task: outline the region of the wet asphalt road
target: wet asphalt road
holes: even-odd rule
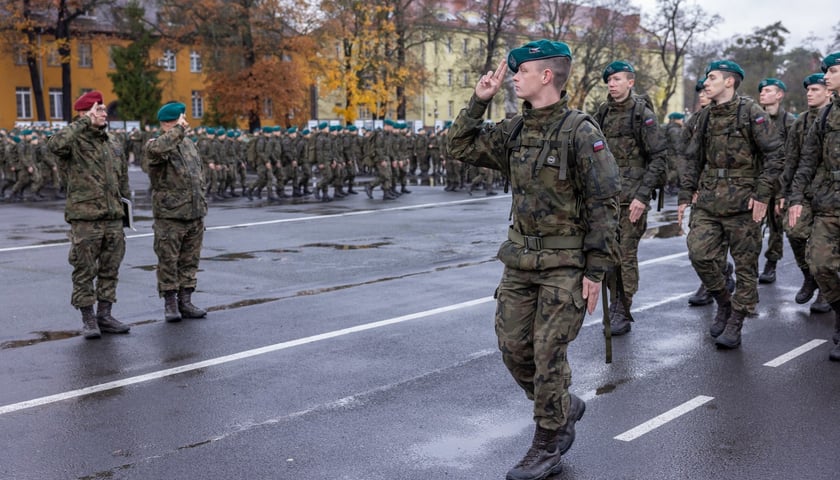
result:
[[[129,234],[114,314],[134,326],[130,334],[88,342],[78,336],[79,314],[70,307],[70,270],[61,203],[0,204],[0,345],[0,479],[501,479],[529,446],[532,429],[529,404],[505,370],[495,344],[492,294],[503,269],[494,254],[506,231],[510,198],[447,193],[439,187],[419,186],[396,202],[369,201],[363,194],[327,204],[308,202],[274,205],[237,199],[211,205],[195,304],[210,308],[209,318],[166,325],[155,285],[150,210],[138,193],[138,230]],[[633,332],[614,341],[614,363],[605,365],[599,311],[588,319],[570,350],[574,392],[587,399],[587,410],[558,479],[839,479],[840,365],[828,361],[833,314],[812,314],[792,300],[801,280],[789,249],[779,266],[778,282],[760,287],[759,315],[745,323],[742,348],[719,352],[706,332],[715,307],[687,307],[686,299],[698,285],[675,221],[673,197],[663,213],[650,215],[648,237],[640,246],[642,287],[635,300]],[[677,408],[683,409],[653,430],[633,430]],[[800,347],[802,353],[774,366],[764,365]],[[146,187],[141,172],[132,172],[132,186],[139,191]]]

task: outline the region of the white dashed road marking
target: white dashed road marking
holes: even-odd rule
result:
[[[629,442],[689,412],[714,399],[714,397],[704,396],[698,396],[693,399],[658,416],[640,425],[617,436],[613,439]]]
[[[823,339],[815,339],[774,359],[763,364],[764,366],[771,367],[778,367],[791,360],[827,342]]]

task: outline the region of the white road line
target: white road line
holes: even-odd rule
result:
[[[702,396],[698,396],[693,399],[658,416],[640,425],[617,436],[613,439],[629,442],[693,410],[714,399],[714,397]]]
[[[279,343],[216,358],[119,380],[8,405],[0,406],[0,415],[35,407],[45,405],[100,392],[128,386],[200,369],[223,364],[290,348],[396,324],[483,304],[493,301],[493,297],[485,297],[477,299],[375,322],[365,324],[316,335]]]
[[[771,367],[778,367],[787,362],[819,346],[827,342],[823,339],[815,339],[778,357],[762,365],[764,366]]]
[[[498,195],[498,196],[486,198],[477,198],[443,202],[421,204],[379,209],[365,210],[335,214],[298,217],[293,218],[270,220],[265,221],[207,227],[206,231],[233,229],[287,223],[327,219],[372,214],[377,213],[457,205],[477,202],[510,197],[510,195]],[[0,253],[47,248],[68,245],[69,241],[62,241],[53,243],[0,248]],[[153,236],[153,232],[134,235],[127,235],[125,239],[131,239],[149,237]]]

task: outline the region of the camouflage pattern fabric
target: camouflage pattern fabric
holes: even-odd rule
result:
[[[90,306],[99,301],[115,303],[119,267],[125,255],[125,237],[122,220],[112,220],[94,221],[74,220],[71,224],[71,229],[68,235],[71,245],[68,260],[73,269],[72,276],[73,287],[71,297],[71,305],[77,308]]]
[[[154,244],[154,250],[158,258],[157,273],[157,286],[159,294],[162,298],[164,292],[176,290],[180,288],[195,288],[197,284],[197,276],[203,239],[204,227],[203,218],[191,220],[182,220],[163,218],[156,218],[153,227],[155,235]]]

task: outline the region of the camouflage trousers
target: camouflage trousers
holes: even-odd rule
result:
[[[196,279],[199,263],[204,231],[204,219],[189,220],[156,219],[153,225],[155,235],[154,244],[154,250],[158,258],[157,275],[157,286],[159,294],[163,297],[163,292],[177,290],[181,288],[195,288],[197,283]]]
[[[125,254],[125,237],[122,220],[104,220],[102,221],[72,221],[69,236],[71,244],[68,260],[73,269],[72,276],[73,287],[71,297],[71,305],[77,308],[90,306],[99,301],[116,302],[116,292],[119,268]]]
[[[386,160],[381,160],[376,165],[376,177],[371,184],[371,189],[381,185],[383,191],[387,191],[391,189],[392,185],[391,168],[389,162]]]
[[[827,302],[831,303],[840,301],[840,279],[837,278],[840,271],[840,217],[815,215],[812,232],[807,247],[807,256],[810,266],[810,271],[814,276]]]
[[[764,218],[767,225],[769,236],[765,253],[765,258],[770,261],[778,261],[782,259],[783,255],[783,245],[784,223],[787,223],[787,219],[775,213],[775,206],[776,202],[775,198],[768,206],[767,216]]]
[[[741,312],[753,312],[758,301],[757,277],[758,273],[758,259],[762,244],[760,224],[753,221],[751,211],[730,216],[715,216],[702,209],[694,209],[691,215],[692,227],[687,237],[689,256],[693,267],[709,292],[719,292],[725,288],[725,278],[721,266],[725,265],[727,253],[730,253],[735,266],[736,288],[732,298],[732,309]]]
[[[630,301],[638,290],[639,283],[638,250],[639,244],[647,226],[647,211],[638,219],[636,223],[632,223],[629,218],[629,205],[622,205],[620,211],[619,226],[620,230],[619,243],[621,263],[621,278],[625,295]],[[615,286],[615,274],[612,270],[607,277],[607,285]],[[616,291],[611,291],[611,299],[617,298]]]
[[[505,364],[516,382],[525,390],[526,396],[534,402],[534,421],[544,428],[553,430],[565,426],[570,406],[569,387],[571,383],[571,369],[567,361],[567,345],[575,339],[583,323],[585,303],[582,297],[583,270],[575,268],[559,268],[542,271],[525,271],[506,267],[496,293],[497,305],[495,317],[495,328],[501,353]]]
[[[788,214],[786,208],[782,213],[784,229],[795,258],[798,267],[802,270],[809,269],[806,251],[807,243],[812,231],[814,220],[810,204],[807,200],[802,202],[802,212],[795,226],[791,228],[788,221]]]
[[[251,185],[249,189],[255,190],[259,190],[266,187],[273,189],[274,173],[266,167],[265,163],[258,164],[256,169],[257,177]]]

